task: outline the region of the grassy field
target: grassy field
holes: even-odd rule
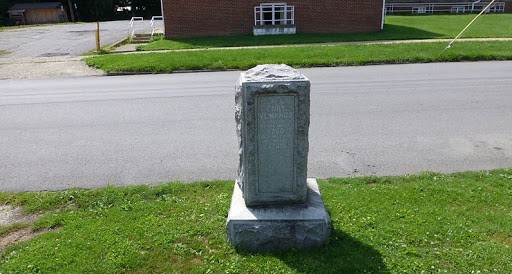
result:
[[[398,63],[453,61],[500,60],[512,60],[512,42],[500,41],[498,42],[460,42],[444,52],[447,43],[417,43],[350,45],[269,48],[251,49],[209,50],[176,52],[135,54],[125,55],[105,55],[93,57],[86,59],[88,65],[101,69],[107,72],[137,72],[168,73],[178,70],[208,70],[247,69],[263,63],[283,63],[295,67],[308,67]]]
[[[483,272],[512,273],[512,168],[485,172],[472,172],[447,175],[435,173],[396,177],[367,177],[323,180],[320,184],[326,205],[333,221],[333,232],[326,246],[303,251],[295,250],[270,254],[249,254],[235,251],[226,241],[225,224],[234,182],[206,182],[190,184],[171,183],[151,188],[144,186],[51,192],[10,194],[0,194],[0,203],[24,206],[26,211],[44,213],[43,217],[32,225],[32,230],[54,229],[30,241],[8,247],[0,256],[0,273],[9,273],[265,273],[370,273],[401,272],[418,273],[422,272],[475,273]]]
[[[203,48],[243,46],[274,45],[311,43],[341,42],[354,41],[385,40],[424,39],[447,38],[453,38],[476,16],[473,14],[466,14],[464,15],[439,15],[417,16],[387,16],[384,30],[379,32],[373,33],[343,34],[304,34],[255,37],[251,35],[199,38],[172,40],[157,40],[147,45],[139,47],[140,50],[157,50]],[[512,37],[512,14],[489,14],[481,17],[463,36],[467,38],[504,37]]]
[[[512,41],[461,42],[449,50],[443,51],[447,43],[362,44],[348,44],[332,46],[309,45],[311,46],[253,49],[205,50],[189,52],[174,52],[133,55],[105,55],[86,59],[88,65],[110,72],[135,72],[168,73],[179,70],[210,70],[247,69],[263,63],[282,63],[297,67],[335,66],[396,63],[496,60],[512,60]],[[176,40],[157,40],[142,48],[146,50],[181,49],[245,46],[279,45],[328,42],[381,40],[426,39],[454,37],[475,15],[432,15],[430,16],[388,16],[385,30],[377,33],[349,34],[305,34],[255,37],[249,36],[213,37]],[[496,37],[497,38],[512,37],[512,14],[490,14],[482,17],[463,37],[470,38]]]

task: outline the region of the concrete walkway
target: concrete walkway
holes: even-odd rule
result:
[[[118,47],[116,47],[113,51],[112,49],[112,53],[132,53],[137,51],[137,49],[136,48],[141,45],[146,45],[144,44],[125,44]]]
[[[71,77],[90,76],[97,76],[104,75],[103,71],[92,68],[86,65],[82,57],[60,56],[62,57],[36,57],[14,58],[0,58],[0,80],[9,79],[30,79],[53,78]]]

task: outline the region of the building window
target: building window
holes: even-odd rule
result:
[[[290,6],[285,3],[263,3],[254,8],[255,18],[255,26],[272,25],[294,25],[294,6]]]

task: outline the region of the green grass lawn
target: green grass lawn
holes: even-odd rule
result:
[[[275,45],[313,43],[340,42],[355,41],[382,40],[424,39],[445,38],[454,38],[476,15],[474,14],[459,15],[397,16],[387,16],[384,30],[379,32],[371,33],[341,34],[304,34],[255,37],[251,35],[216,37],[199,38],[172,40],[157,40],[147,45],[139,47],[140,50],[156,50],[202,48],[244,46]],[[512,37],[512,14],[488,14],[483,16],[462,36],[466,38],[503,37]]]
[[[333,232],[326,246],[303,251],[295,250],[270,254],[250,254],[236,251],[226,242],[225,225],[234,182],[206,182],[190,184],[171,183],[151,188],[145,186],[125,187],[110,187],[94,190],[73,190],[54,192],[0,194],[0,204],[22,205],[27,212],[39,212],[45,215],[31,226],[33,230],[55,229],[30,241],[11,246],[0,255],[0,273],[283,273],[321,273],[401,272],[418,273],[422,272],[475,273],[483,272],[512,273],[512,168],[491,171],[462,173],[448,175],[433,173],[396,177],[367,177],[321,180],[320,184],[326,205],[333,221]]]
[[[107,55],[86,59],[87,64],[108,72],[137,72],[168,73],[179,70],[207,70],[248,69],[262,63],[282,63],[297,67],[335,66],[395,63],[436,62],[472,60],[512,60],[512,42],[507,41],[488,42],[459,42],[451,49],[443,51],[448,43],[430,43],[351,45],[290,47],[249,49],[211,50],[184,52],[155,53],[139,55]],[[385,30],[377,33],[343,34],[305,34],[255,37],[251,36],[236,36],[199,38],[176,40],[157,40],[143,47],[144,50],[206,48],[243,46],[272,45],[349,41],[389,40],[447,38],[454,37],[475,15],[460,15],[398,16],[388,16]],[[463,37],[512,37],[512,14],[490,14],[482,17],[476,23]]]
[[[495,42],[463,42],[455,43],[453,47],[443,52],[448,43],[415,43],[321,46],[292,47],[249,49],[206,50],[194,51],[116,55],[112,54],[93,57],[86,59],[87,64],[108,72],[124,71],[129,72],[151,72],[155,73],[162,72],[168,73],[178,70],[205,70],[248,69],[260,64],[269,63],[283,63],[295,67],[335,66],[394,63],[404,63],[473,60],[512,60],[512,41],[497,41]]]

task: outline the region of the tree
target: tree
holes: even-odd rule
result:
[[[6,0],[0,0],[0,26],[4,25],[3,24],[3,19],[5,15],[7,10],[8,10],[10,3]]]
[[[80,19],[87,22],[113,19],[116,11],[115,9],[116,5],[123,6],[131,5],[132,0],[0,0],[0,26],[2,23],[2,18],[8,18],[7,9],[16,3],[38,2],[61,2],[65,9],[69,14],[68,18],[73,19],[73,14],[74,4],[77,4],[77,10],[80,15]]]
[[[100,28],[99,21],[106,19],[110,14],[111,16],[114,12],[116,0],[79,0],[79,9],[82,19],[84,15],[83,12],[88,12],[84,14],[86,14],[86,18],[88,17],[96,22],[97,27],[96,32],[96,49],[98,53],[100,50]]]
[[[161,0],[131,0],[131,5],[132,11],[135,16],[149,17],[154,16],[161,15]]]
[[[114,15],[115,11],[115,7],[117,3],[117,0],[76,0],[72,2],[76,2],[78,10],[82,21],[94,21],[98,22],[98,21],[111,19]]]

